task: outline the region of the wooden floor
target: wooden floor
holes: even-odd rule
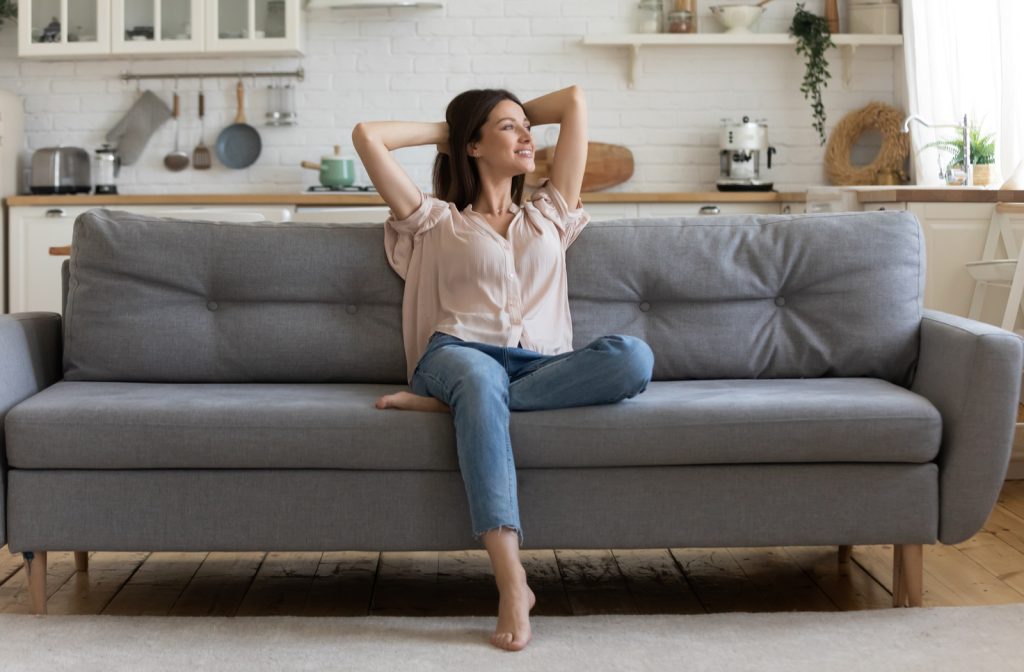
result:
[[[75,573],[73,553],[49,553],[48,610],[50,614],[168,615],[342,615],[496,615],[497,595],[486,554],[482,549],[462,552],[371,553],[365,552],[309,553],[91,553],[89,573]],[[891,608],[892,546],[854,546],[852,563],[841,567],[837,562],[837,547],[780,547],[774,548],[522,551],[522,556],[537,603],[532,615],[574,615],[608,613],[707,613],[737,611],[829,611]],[[955,546],[924,546],[924,607],[1024,603],[1024,481],[1008,481],[984,529],[971,539]],[[0,547],[0,613],[30,613],[27,583],[21,557]]]

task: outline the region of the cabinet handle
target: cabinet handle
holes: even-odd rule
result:
[[[46,210],[45,214],[46,217],[61,217],[65,216],[66,212],[63,208],[54,208]]]
[[[702,206],[699,210],[699,215],[716,215],[720,214],[720,207],[711,205],[709,206]]]
[[[782,207],[781,213],[784,214],[791,214],[792,210],[790,205],[786,205]]]

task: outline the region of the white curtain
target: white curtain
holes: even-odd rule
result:
[[[931,124],[953,124],[961,122],[965,114],[986,133],[995,133],[996,150],[993,180],[998,185],[1024,158],[1024,83],[1019,79],[1024,73],[1024,47],[1020,31],[1024,23],[1024,0],[903,0],[903,25],[909,113],[920,115]],[[932,130],[915,123],[911,127],[913,165],[917,184],[941,184],[940,167],[949,162],[950,154],[935,149],[921,150],[928,143],[953,136],[956,129]]]

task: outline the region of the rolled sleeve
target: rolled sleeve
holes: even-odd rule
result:
[[[402,279],[406,277],[412,257],[416,239],[434,227],[449,211],[447,202],[427,195],[421,191],[421,203],[415,211],[404,219],[397,219],[392,210],[384,225],[386,254],[389,263]]]
[[[563,248],[567,248],[576,238],[590,220],[590,215],[583,208],[581,199],[573,208],[569,208],[562,194],[551,184],[550,180],[546,180],[543,184],[534,191],[531,197],[531,202],[541,213],[544,217],[555,224],[562,240]]]

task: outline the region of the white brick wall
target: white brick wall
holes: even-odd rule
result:
[[[508,87],[524,100],[570,84],[580,84],[588,94],[592,140],[628,145],[637,160],[634,178],[613,191],[711,190],[718,173],[717,129],[722,118],[766,118],[771,142],[779,151],[768,174],[782,191],[824,183],[823,150],[811,125],[810,106],[799,91],[804,65],[790,47],[719,46],[643,48],[641,74],[635,89],[627,88],[628,57],[626,48],[581,46],[582,36],[632,31],[636,0],[450,0],[444,10],[393,9],[346,11],[320,10],[306,13],[306,54],[303,58],[17,61],[15,25],[0,29],[0,87],[22,95],[27,106],[25,152],[54,144],[79,145],[92,151],[137,97],[136,84],[121,82],[119,73],[252,69],[306,69],[307,79],[297,85],[298,127],[278,128],[263,126],[267,81],[248,82],[247,117],[260,131],[265,146],[258,162],[248,170],[229,170],[216,163],[210,171],[170,173],[163,168],[162,158],[173,146],[173,127],[167,123],[151,140],[138,164],[122,170],[121,193],[166,192],[293,192],[317,183],[316,173],[299,167],[301,159],[316,160],[338,142],[350,153],[350,130],[357,121],[376,119],[441,120],[447,101],[465,88]],[[891,104],[900,97],[893,84],[902,65],[900,49],[862,47],[856,50],[849,87],[843,84],[841,52],[830,53],[831,82],[825,94],[829,130],[846,114],[876,99]],[[212,145],[219,130],[234,119],[234,80],[207,81],[206,144]],[[183,99],[182,145],[190,151],[199,138],[195,79],[178,82]],[[428,190],[433,148],[417,148],[398,151],[398,157],[421,187]],[[761,32],[785,32],[796,1],[778,0],[769,4],[760,26]],[[720,30],[706,8],[714,0],[699,0],[701,31]],[[169,100],[173,81],[149,80],[142,84]],[[548,144],[544,127],[534,133],[539,147]],[[822,0],[807,0],[808,9],[821,12]],[[855,158],[870,160],[870,145]]]

